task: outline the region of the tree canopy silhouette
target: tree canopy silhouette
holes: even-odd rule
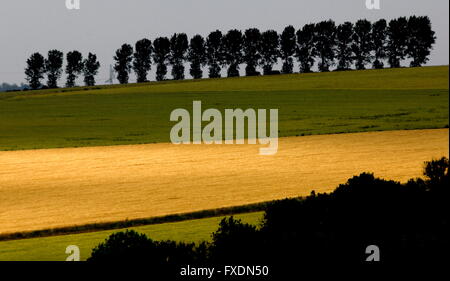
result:
[[[63,61],[64,57],[63,53],[57,50],[50,50],[48,53],[47,59],[45,61],[45,66],[47,74],[47,86],[50,88],[57,88],[57,82],[61,76],[62,72]]]
[[[367,20],[358,20],[354,26],[353,41],[352,49],[355,55],[356,67],[357,70],[361,70],[365,69],[366,64],[371,63],[371,52],[372,48],[371,39],[371,31],[372,27],[371,23]]]
[[[447,192],[448,194],[450,183],[450,179],[449,170],[450,164],[448,158],[443,157],[440,159],[431,161],[426,163],[423,175],[426,177],[426,186],[428,191],[435,191],[439,193],[445,194],[441,192]]]
[[[93,86],[96,84],[95,77],[98,73],[99,67],[100,69],[100,64],[97,59],[97,57],[95,54],[89,53],[87,58],[84,61],[83,66],[84,82],[86,86]]]
[[[314,36],[315,40],[315,45],[319,59],[320,59],[318,67],[321,72],[327,72],[331,69],[329,68],[334,65],[335,54],[336,42],[336,26],[334,21],[329,20],[327,21],[323,21],[315,25],[315,29]]]
[[[25,70],[26,79],[32,89],[38,89],[42,85],[40,81],[40,80],[44,78],[45,70],[45,60],[43,56],[39,53],[33,53],[27,61],[27,66]]]
[[[131,45],[127,44],[123,44],[121,48],[116,51],[116,56],[115,54],[114,59],[116,62],[114,68],[117,73],[117,79],[119,80],[120,84],[127,84],[129,79],[129,74],[131,70],[132,66],[133,56],[133,48]]]
[[[371,40],[372,44],[372,48],[374,52],[374,56],[373,69],[383,69],[384,65],[383,61],[386,57],[387,31],[387,24],[386,20],[382,19],[376,22],[372,25]]]
[[[396,68],[400,67],[400,62],[405,59],[406,54],[406,50],[408,42],[408,34],[407,30],[408,24],[406,17],[399,17],[401,18],[391,20],[389,23],[387,33],[388,37],[388,41],[386,49],[386,53],[388,58],[388,62],[391,68]]]
[[[268,30],[263,32],[261,36],[261,64],[263,68],[264,75],[268,75],[272,74],[272,69],[274,64],[277,63],[280,54],[279,49],[279,37],[276,31],[272,30]]]
[[[82,54],[78,51],[75,51],[77,50],[67,53],[67,60],[66,71],[67,77],[66,86],[69,87],[73,87],[75,86],[75,82],[78,76],[83,70],[83,58]]]
[[[350,22],[345,22],[337,27],[337,40],[336,57],[338,61],[337,70],[349,70],[354,60],[354,56],[352,48],[353,39],[353,24]]]
[[[143,266],[152,273],[152,276],[165,273],[166,274],[176,271],[178,274],[180,265],[185,264],[189,264],[192,266],[206,262],[207,252],[207,248],[206,243],[197,244],[171,241],[155,241],[149,238],[145,234],[140,234],[133,230],[126,230],[126,231],[115,233],[111,235],[103,242],[94,248],[91,255],[86,261],[93,263],[104,262],[125,264],[129,266],[133,265],[138,267]]]
[[[91,256],[88,260],[91,261],[101,260],[106,261],[128,261],[126,260],[137,261],[140,259],[145,259],[146,257],[145,253],[148,253],[154,250],[154,246],[153,241],[147,238],[144,234],[140,234],[132,230],[127,230],[124,232],[118,232],[111,235],[108,238],[93,249]]]
[[[241,31],[234,29],[229,31],[224,37],[223,40],[224,53],[224,57],[229,66],[227,73],[229,77],[236,77],[240,76],[239,73],[239,65],[243,60],[242,45],[243,47],[243,36]]]
[[[411,16],[408,20],[408,40],[406,52],[407,54],[412,60],[410,64],[411,67],[418,67],[426,63],[429,59],[429,57],[432,47],[436,40],[435,33],[431,27],[431,23],[430,19],[426,16]]]
[[[259,65],[261,57],[261,48],[262,44],[261,39],[261,34],[258,28],[251,28],[244,31],[243,50],[243,60],[246,64],[245,73],[246,71],[246,76],[254,76],[258,74],[256,68]]]
[[[189,49],[188,54],[188,59],[191,64],[190,71],[190,75],[195,79],[200,79],[203,77],[203,73],[202,68],[207,62],[205,42],[204,38],[200,35],[195,35],[190,41]]]
[[[167,65],[166,65],[168,61],[171,49],[170,50],[171,46],[169,39],[166,37],[159,37],[154,40],[153,45],[154,46],[153,59],[157,64],[156,79],[157,81],[161,81],[165,80],[165,76],[167,73]]]
[[[360,263],[366,259],[365,250],[368,245],[376,245],[380,248],[382,261],[391,263],[413,261],[440,261],[450,246],[450,232],[446,226],[450,221],[450,207],[447,202],[449,191],[448,158],[426,162],[424,172],[426,180],[411,180],[406,184],[376,178],[371,174],[366,173],[353,177],[329,194],[313,194],[304,199],[287,199],[271,205],[266,210],[264,223],[261,230],[266,236],[269,254],[278,258],[296,256],[296,262],[333,262],[340,261]],[[289,258],[280,262],[290,263]]]
[[[315,28],[316,30],[315,24],[307,24],[297,31],[296,36],[297,34],[297,46],[296,55],[298,60],[300,64],[300,73],[307,73],[311,72],[315,61],[315,57],[317,54],[317,49],[315,43]]]
[[[186,53],[189,47],[189,44],[187,36],[185,33],[176,33],[171,37],[170,42],[170,53],[169,60],[172,65],[172,75],[174,80],[183,80],[185,77],[185,71],[184,62],[186,58]]]
[[[212,234],[212,242],[209,249],[209,254],[212,264],[237,264],[242,263],[244,264],[250,261],[254,264],[259,263],[257,258],[264,250],[262,237],[255,226],[245,223],[240,220],[235,219],[232,215],[231,217],[222,219],[218,227],[217,231]],[[239,252],[239,256],[235,254]]]
[[[136,42],[134,55],[133,66],[134,71],[136,74],[138,83],[147,82],[147,75],[151,68],[151,64],[152,62],[151,58],[152,52],[152,44],[151,40],[145,38]]]
[[[207,63],[209,66],[209,78],[220,78],[221,76],[220,71],[221,73],[221,65],[224,64],[224,52],[222,43],[223,39],[222,31],[217,30],[210,33],[207,38],[206,43],[206,53]]]
[[[283,31],[280,37],[280,54],[283,60],[282,73],[289,74],[293,73],[294,64],[292,56],[295,54],[296,48],[296,33],[295,29],[292,25],[288,25]]]

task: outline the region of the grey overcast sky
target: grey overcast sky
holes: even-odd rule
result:
[[[102,66],[97,82],[102,85],[109,76],[109,69],[115,50],[125,42],[134,45],[136,41],[145,37],[152,40],[158,36],[169,36],[176,32],[184,32],[191,36],[197,33],[205,35],[216,29],[224,31],[234,28],[243,30],[252,27],[282,31],[285,26],[292,25],[298,28],[307,23],[328,19],[332,19],[338,23],[366,18],[372,21],[382,18],[389,19],[401,16],[426,15],[430,17],[437,36],[437,42],[432,53],[429,65],[445,65],[449,63],[448,49],[449,45],[449,0],[381,0],[381,10],[368,10],[365,4],[366,0],[81,0],[81,10],[66,10],[65,0],[0,0],[0,82],[16,83],[25,82],[23,73],[26,59],[34,52],[40,52],[45,55],[49,49],[58,49],[66,53],[71,50],[80,50],[85,56],[89,51],[97,54]]]

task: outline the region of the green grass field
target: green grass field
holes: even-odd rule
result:
[[[211,79],[99,87],[49,90],[17,93],[0,93],[0,150],[12,150],[69,147],[115,145],[164,142],[169,142],[170,129],[176,123],[168,121],[171,111],[177,108],[192,109],[192,100],[201,100],[203,109],[214,107],[222,110],[226,108],[279,108],[279,136],[291,136],[405,129],[440,128],[448,125],[448,66],[433,67],[356,71],[222,79]]]
[[[85,261],[90,255],[92,249],[107,238],[111,234],[125,229],[113,230],[76,234],[38,238],[7,241],[0,242],[0,261],[64,261],[68,256],[65,252],[66,247],[70,245],[77,245],[80,249],[80,258]],[[179,222],[160,224],[129,228],[145,234],[150,238],[156,240],[170,240],[192,242],[210,241],[212,232],[217,230],[219,222],[224,217],[212,217],[203,219],[191,220]],[[263,216],[262,212],[235,215],[234,217],[250,224],[257,225],[261,222]]]

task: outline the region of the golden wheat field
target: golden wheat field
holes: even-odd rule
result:
[[[421,176],[424,161],[448,155],[448,129],[395,131],[281,138],[278,153],[273,156],[260,156],[258,145],[187,145],[157,144],[57,149],[0,152],[0,233],[6,233],[118,220],[139,218],[244,204],[309,194],[313,189],[317,192],[329,192],[349,178],[362,172],[374,172],[376,176],[403,181],[413,177]]]

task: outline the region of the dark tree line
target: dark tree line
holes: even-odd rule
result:
[[[46,88],[58,88],[58,81],[61,77],[63,70],[64,55],[61,51],[55,50],[50,50],[46,59],[38,52],[31,55],[27,62],[27,66],[25,70],[26,79],[29,83],[30,89],[38,89],[43,87],[41,80],[44,79],[45,74],[47,77],[47,83]],[[73,51],[66,54],[66,63],[65,73],[67,74],[66,87],[75,87],[75,82],[79,75],[83,74],[85,86],[95,86],[95,77],[98,73],[100,65],[95,54],[89,53],[87,58],[83,60],[83,57],[81,53],[77,51]]]
[[[240,65],[246,63],[245,74],[249,76],[261,75],[257,67],[262,68],[264,75],[280,73],[272,68],[281,58],[282,66],[281,73],[288,74],[294,72],[294,58],[299,63],[299,73],[311,73],[317,61],[317,69],[321,72],[327,72],[333,68],[337,70],[364,69],[371,67],[377,69],[383,68],[386,62],[392,68],[400,67],[402,60],[411,59],[410,67],[417,67],[426,63],[435,40],[435,33],[432,29],[430,19],[426,16],[413,16],[393,19],[388,23],[384,18],[374,23],[364,19],[359,20],[355,23],[347,22],[337,25],[331,20],[308,24],[297,30],[292,26],[287,26],[280,35],[274,30],[261,31],[255,27],[243,31],[233,29],[224,34],[218,30],[212,32],[205,38],[197,34],[189,40],[185,33],[176,33],[171,38],[163,37],[156,38],[153,43],[146,38],[137,42],[134,53],[131,45],[125,44],[115,53],[115,68],[120,83],[127,83],[130,72],[134,70],[139,82],[147,82],[147,75],[151,68],[152,60],[157,65],[156,80],[161,81],[166,79],[168,65],[172,66],[172,77],[175,81],[184,79],[184,62],[190,62],[190,75],[197,80],[203,77],[202,67],[207,66],[209,78],[220,78],[222,68],[226,68],[228,78],[239,76]]]
[[[173,241],[154,241],[133,231],[121,232],[112,235],[103,243],[94,248],[88,261],[97,262],[126,262],[137,263],[153,274],[161,269],[178,274],[180,267],[188,264],[192,266],[245,265],[270,265],[272,274],[279,275],[286,273],[298,277],[298,266],[308,264],[365,263],[370,253],[365,252],[368,246],[375,245],[380,249],[380,262],[385,263],[434,263],[448,260],[447,254],[450,249],[450,206],[448,202],[450,192],[449,159],[443,158],[426,163],[424,171],[425,179],[411,179],[407,183],[403,183],[376,178],[371,174],[366,173],[353,177],[329,194],[312,194],[304,198],[285,199],[268,204],[265,211],[264,219],[259,227],[243,223],[230,217],[222,220],[217,231],[212,234],[212,241],[195,244],[178,243]]]
[[[386,62],[391,68],[400,67],[403,60],[410,59],[410,67],[419,67],[427,62],[435,40],[435,33],[432,29],[430,19],[426,16],[413,16],[394,19],[388,22],[383,19],[373,23],[363,19],[355,23],[347,22],[337,25],[331,20],[308,24],[297,30],[292,26],[287,26],[280,35],[274,30],[261,31],[255,27],[243,31],[233,29],[224,34],[218,30],[212,32],[205,38],[197,34],[189,40],[185,33],[174,33],[170,38],[160,37],[154,40],[142,39],[133,46],[126,44],[116,51],[114,68],[121,84],[128,83],[131,71],[135,72],[138,83],[146,82],[153,63],[156,64],[156,81],[166,80],[169,64],[172,68],[171,75],[174,80],[181,80],[185,78],[185,63],[190,62],[189,74],[196,79],[203,78],[203,67],[208,66],[208,78],[220,78],[222,68],[226,68],[228,78],[240,76],[240,65],[246,63],[245,72],[247,76],[261,75],[257,67],[262,68],[264,75],[280,73],[272,68],[281,58],[282,66],[281,73],[290,74],[294,72],[296,59],[299,66],[299,72],[304,73],[312,72],[316,63],[318,71],[325,72],[332,70],[349,70],[353,68],[360,70],[370,67],[377,69],[383,68]],[[41,81],[47,74],[47,87],[55,88],[62,74],[63,56],[62,51],[50,50],[47,58],[36,52],[27,61],[26,78],[31,88],[36,89],[42,86]],[[78,76],[83,74],[85,84],[90,86],[95,84],[95,77],[100,66],[95,55],[90,53],[84,61],[82,54],[75,50],[66,55],[67,63],[65,71],[67,75],[66,87],[73,87]]]

